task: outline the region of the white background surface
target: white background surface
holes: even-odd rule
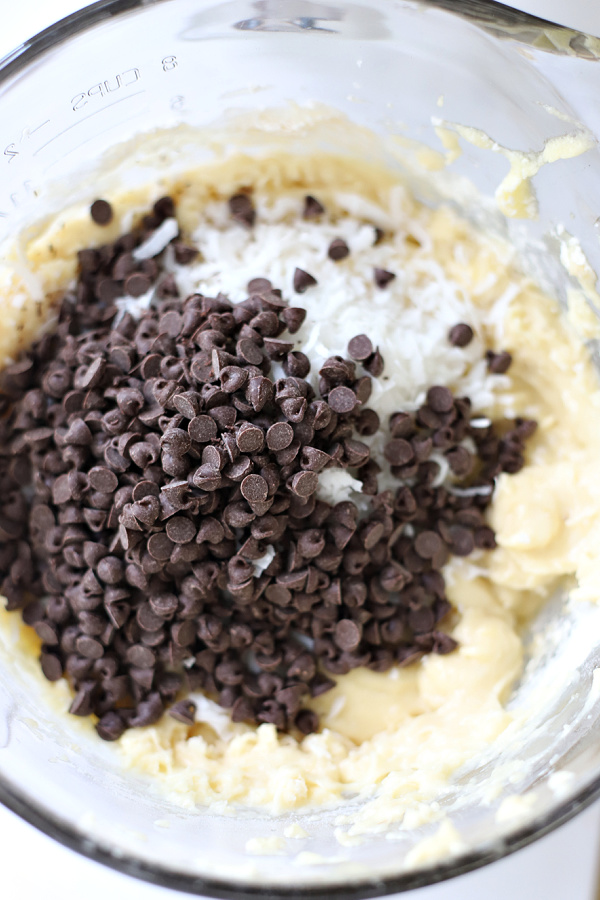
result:
[[[403,900],[528,900],[542,897],[546,900],[594,900],[595,890],[597,849],[600,845],[600,807],[598,803],[556,832],[505,860],[454,881],[402,895]],[[2,877],[2,896],[10,900],[70,900],[76,898],[103,900],[107,897],[131,900],[176,900],[181,894],[139,882],[89,861],[49,839],[0,806],[0,854]],[[53,22],[85,5],[77,0],[11,0],[0,0],[4,8],[0,33],[0,58],[30,36]],[[513,5],[532,13],[600,35],[600,0],[526,0]]]

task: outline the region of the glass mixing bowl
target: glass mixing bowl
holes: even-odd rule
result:
[[[480,128],[505,147],[538,152],[546,140],[580,125],[599,135],[597,40],[511,11],[492,3],[394,0],[229,0],[104,0],[44,31],[0,63],[0,236],[15,233],[68,202],[89,202],[113,184],[119,166],[132,177],[148,180],[202,159],[202,141],[182,141],[174,152],[144,156],[133,148],[109,170],[96,168],[104,153],[142,133],[184,124],[196,128],[224,122],[232,108],[239,115],[262,109],[317,102],[336,108],[381,139],[381,159],[390,165],[403,165],[390,151],[390,139],[408,152],[425,144],[441,151],[431,116]],[[180,809],[151,790],[146,779],[121,769],[112,750],[49,707],[31,679],[11,663],[10,640],[0,653],[0,800],[37,827],[87,856],[149,881],[209,896],[240,897],[268,890],[271,897],[371,897],[414,888],[460,874],[504,856],[565,821],[600,794],[600,694],[594,674],[599,663],[600,608],[560,596],[532,624],[531,658],[510,705],[537,709],[525,726],[513,730],[483,758],[457,772],[439,802],[450,814],[463,842],[453,857],[406,871],[402,864],[409,849],[437,828],[434,824],[395,834],[391,842],[383,831],[348,849],[335,842],[334,825],[339,809],[311,810],[279,817],[246,810]],[[505,220],[466,190],[463,212],[498,228],[521,246],[525,263],[561,303],[569,282],[557,259],[556,229],[562,224],[578,237],[593,267],[600,263],[596,221],[600,204],[600,157],[596,146],[583,155],[545,167],[535,179],[540,214],[536,221]],[[462,154],[449,169],[456,186],[468,179],[484,196],[491,195],[507,169],[504,157],[464,142]],[[244,850],[247,838],[281,833],[286,823],[310,823],[302,854],[248,858]],[[524,797],[517,818],[497,820],[498,806],[511,793]],[[513,778],[500,779],[499,794],[492,800],[486,790],[499,767],[512,763]],[[306,152],[301,133],[290,130],[287,144],[295,152]],[[268,132],[261,132],[260,147],[268,150]],[[319,854],[321,865],[309,865],[310,854]]]

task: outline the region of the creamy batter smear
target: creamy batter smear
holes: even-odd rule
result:
[[[454,561],[444,571],[449,596],[458,611],[448,628],[460,647],[448,656],[429,655],[412,667],[379,674],[362,668],[337,678],[337,687],[313,702],[324,729],[299,741],[265,723],[257,728],[231,723],[228,714],[204,698],[198,698],[197,723],[189,727],[166,717],[156,726],[128,731],[117,744],[125,763],[152,775],[174,801],[187,807],[224,801],[278,811],[325,804],[336,806],[355,796],[367,801],[351,818],[350,837],[400,821],[410,829],[438,815],[434,799],[456,769],[492,744],[512,720],[504,705],[524,666],[520,627],[566,579],[576,584],[575,597],[597,600],[600,535],[600,388],[588,354],[553,302],[517,270],[510,247],[478,233],[449,210],[422,207],[388,173],[324,155],[301,159],[283,156],[264,161],[239,158],[201,170],[170,188],[178,200],[181,226],[201,247],[202,262],[187,271],[184,289],[224,290],[234,301],[250,277],[267,276],[290,296],[291,273],[296,265],[318,274],[319,290],[301,299],[309,311],[298,345],[316,361],[343,350],[349,337],[364,329],[379,342],[390,379],[368,403],[385,418],[396,408],[417,408],[430,384],[442,383],[471,396],[482,417],[521,415],[538,420],[538,432],[529,443],[527,465],[517,476],[500,476],[488,519],[499,542],[497,550]],[[85,209],[72,210],[30,239],[22,251],[36,273],[35,284],[13,274],[5,276],[4,309],[17,293],[22,310],[31,310],[31,300],[65,284],[75,271],[73,248],[115,239],[122,222],[101,230],[89,222]],[[241,186],[254,186],[259,223],[252,235],[224,220],[224,199]],[[330,216],[319,234],[293,221],[307,192],[320,197]],[[166,189],[162,184],[158,193],[146,189],[114,199],[118,217],[134,215]],[[509,350],[515,359],[507,376],[488,377],[483,359],[484,347]],[[473,324],[477,339],[465,350],[449,347],[446,331],[459,320]],[[325,258],[329,239],[342,235],[353,251],[345,269]],[[376,296],[371,287],[373,264],[398,272],[396,282]],[[15,337],[5,324],[0,340],[5,357],[15,353]],[[389,242],[371,249],[374,225],[394,232]],[[355,500],[351,484],[337,487]],[[222,256],[238,265],[223,268]]]

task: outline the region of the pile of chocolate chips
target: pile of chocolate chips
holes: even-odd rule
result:
[[[392,415],[384,458],[399,481],[397,491],[377,492],[378,464],[361,438],[380,429],[378,415],[367,407],[372,377],[382,375],[383,359],[367,335],[357,335],[348,346],[349,358],[331,357],[320,370],[317,395],[307,380],[311,364],[292,339],[306,316],[263,277],[249,282],[247,299],[235,306],[223,295],[179,297],[174,277],[163,269],[163,254],[137,262],[133,252],[174,210],[172,200],[163,197],[135,231],[106,246],[80,251],[77,289],[63,298],[56,328],[3,373],[0,430],[0,575],[9,610],[19,610],[42,641],[41,668],[50,681],[66,675],[74,691],[71,713],[98,716],[97,731],[106,741],[118,738],[126,728],[156,723],[167,707],[175,718],[191,724],[195,705],[185,695],[200,689],[230,711],[234,722],[273,723],[278,729],[308,733],[318,728],[318,717],[302,704],[333,687],[332,677],[363,665],[381,673],[393,665],[407,665],[429,652],[448,653],[457,645],[438,625],[450,610],[440,570],[450,554],[466,556],[476,548],[494,548],[494,536],[482,518],[497,474],[522,468],[524,442],[536,425],[529,421],[473,426],[469,398],[455,398],[445,386],[432,387],[418,412]],[[331,505],[317,498],[319,473],[332,467],[348,468],[371,497],[369,514],[361,516],[352,501]],[[117,313],[115,298],[140,295],[155,286],[155,304],[138,319]],[[460,486],[481,489],[467,494],[432,486],[440,469],[430,454],[443,452]],[[237,197],[230,204],[233,218],[251,228],[247,204]],[[191,262],[196,251],[175,239],[173,252],[180,263]],[[462,347],[471,339],[462,322],[449,341]],[[107,203],[93,212],[106,223],[112,215]],[[297,291],[307,290],[315,279],[297,276]],[[282,364],[286,377],[271,378],[272,361]],[[477,453],[462,445],[470,437]]]

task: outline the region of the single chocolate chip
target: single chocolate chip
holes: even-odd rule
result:
[[[89,715],[92,711],[92,698],[96,688],[96,684],[92,681],[83,681],[76,694],[69,708],[69,712],[74,715],[85,716]]]
[[[250,280],[247,285],[247,289],[250,294],[259,293],[270,292],[272,288],[272,283],[267,279],[262,277],[258,277]]]
[[[280,311],[280,317],[287,327],[290,334],[295,334],[301,327],[306,317],[306,310],[298,307],[289,307]]]
[[[280,422],[270,426],[266,434],[266,443],[270,450],[277,452],[286,448],[291,444],[294,438],[294,431],[292,426],[286,422]]]
[[[96,730],[100,738],[107,741],[112,741],[116,740],[124,733],[126,726],[121,716],[115,711],[109,711],[100,717],[96,725]]]
[[[188,265],[197,257],[199,252],[197,248],[189,246],[178,241],[173,243],[175,261],[180,265]]]
[[[384,361],[379,349],[376,349],[372,356],[363,363],[364,368],[374,377],[379,377],[383,374],[384,368]]]
[[[396,274],[380,268],[374,268],[373,275],[376,286],[381,289],[385,288],[396,278]]]
[[[174,704],[168,711],[168,712],[171,717],[184,724],[189,725],[193,724],[195,720],[195,715],[197,707],[193,700],[185,699]]]
[[[175,644],[179,647],[187,647],[194,642],[196,635],[196,624],[194,619],[188,619],[178,622],[171,626],[171,635]]]
[[[202,406],[203,402],[200,394],[194,391],[187,391],[173,395],[173,405],[178,412],[186,418],[190,420],[197,416]]]
[[[128,662],[139,669],[150,669],[155,665],[156,659],[154,652],[148,647],[144,646],[141,644],[134,644],[127,650],[126,657]]]
[[[173,218],[175,215],[175,206],[173,198],[167,195],[160,198],[153,204],[153,211],[155,215],[161,222],[168,218]]]
[[[489,371],[494,374],[505,374],[511,366],[512,360],[511,354],[506,351],[501,351],[499,354],[492,351],[486,351],[487,366]]]
[[[384,447],[384,457],[394,466],[403,466],[410,462],[414,457],[414,451],[410,443],[406,440],[402,438],[395,438]]]
[[[328,255],[331,260],[338,261],[344,259],[350,254],[350,250],[346,242],[340,238],[335,238],[330,244],[328,250]]]
[[[119,583],[123,576],[124,570],[122,561],[115,556],[110,555],[102,558],[98,563],[96,571],[100,579],[107,584],[111,585]]]
[[[237,356],[241,358],[246,363],[251,365],[260,366],[263,360],[263,353],[258,344],[249,338],[238,340],[236,347]]]
[[[415,549],[419,556],[424,559],[433,559],[443,548],[443,544],[442,540],[436,532],[432,531],[423,531],[415,538]]]
[[[350,619],[342,619],[337,622],[333,635],[334,642],[342,651],[351,651],[355,649],[359,646],[362,635],[362,628],[358,623]]]
[[[188,425],[188,432],[192,440],[202,443],[206,443],[216,438],[218,432],[216,423],[214,419],[207,415],[201,415],[192,418]]]
[[[448,388],[441,386],[432,386],[427,393],[427,403],[432,410],[437,413],[446,413],[453,409],[454,402],[452,392]]]
[[[92,204],[90,208],[90,214],[93,221],[97,224],[102,226],[106,226],[112,221],[113,215],[112,205],[103,199],[97,199]]]
[[[269,358],[273,360],[279,360],[290,353],[294,345],[290,342],[272,338],[264,338],[264,348]]]
[[[334,388],[329,392],[327,400],[328,404],[333,411],[339,414],[349,414],[354,410],[357,404],[357,399],[356,395],[352,389],[342,385]]]
[[[250,377],[246,391],[246,398],[253,408],[255,412],[259,412],[273,399],[274,393],[273,383],[267,378],[262,376]]]
[[[92,441],[92,434],[87,424],[80,418],[75,418],[71,423],[63,439],[65,444],[69,444],[77,446],[89,446]]]
[[[449,451],[445,454],[452,472],[459,477],[465,477],[472,471],[474,464],[474,459],[471,453],[465,447],[459,446]]]
[[[304,293],[309,288],[317,284],[317,280],[309,273],[297,267],[294,272],[293,281],[294,290],[298,293]]]
[[[248,374],[247,370],[236,366],[227,366],[220,370],[219,377],[221,382],[221,386],[226,393],[230,394],[242,389],[248,380]]]
[[[100,659],[104,653],[104,649],[101,642],[87,635],[81,635],[76,642],[76,648],[78,653],[82,656],[89,659]]]
[[[60,660],[58,656],[52,653],[42,652],[40,660],[42,671],[45,677],[50,681],[56,681],[62,677],[63,673],[63,668]]]
[[[451,344],[454,346],[462,348],[467,346],[472,340],[474,336],[473,328],[465,323],[459,323],[450,329],[448,337]]]
[[[250,197],[244,193],[238,193],[230,198],[228,202],[230,213],[234,220],[250,228],[254,225],[256,214]]]
[[[153,535],[148,539],[147,548],[150,555],[153,559],[160,560],[168,560],[173,550],[175,545],[166,533],[158,533]]]
[[[135,298],[139,297],[146,293],[151,286],[151,279],[146,275],[142,273],[132,273],[125,280],[124,286],[126,293]]]
[[[379,417],[375,411],[370,409],[364,409],[359,412],[355,422],[355,430],[362,436],[370,436],[376,434],[379,429],[380,425]]]
[[[103,466],[96,466],[89,470],[88,476],[89,484],[95,491],[99,491],[105,493],[112,493],[118,488],[118,479],[114,472]]]
[[[193,540],[196,535],[196,527],[192,521],[182,516],[176,516],[168,520],[166,527],[166,533],[169,539],[176,544],[185,544]]]
[[[317,218],[325,213],[325,209],[320,202],[311,195],[307,195],[304,200],[303,219],[309,220]]]
[[[266,500],[268,495],[268,486],[266,480],[259,475],[251,474],[245,477],[241,483],[241,491],[242,495],[248,502],[253,503]]]
[[[474,537],[474,544],[478,549],[493,550],[496,546],[495,536],[493,530],[487,527],[483,526],[475,529],[473,537]]]
[[[318,486],[318,475],[314,472],[306,471],[295,474],[291,480],[290,487],[293,493],[300,497],[308,497],[316,491]]]
[[[178,607],[178,598],[172,593],[163,592],[156,594],[150,594],[149,599],[150,607],[157,616],[163,619],[167,619],[173,616]]]
[[[374,352],[372,343],[368,336],[364,334],[359,334],[352,338],[348,344],[348,352],[351,358],[357,361],[366,361]]]
[[[264,445],[264,434],[261,428],[248,422],[243,422],[236,435],[236,444],[241,453],[252,453],[259,452]]]
[[[449,530],[450,546],[452,553],[459,556],[466,556],[473,552],[475,544],[473,535],[471,531],[461,526],[456,525],[452,525]]]

